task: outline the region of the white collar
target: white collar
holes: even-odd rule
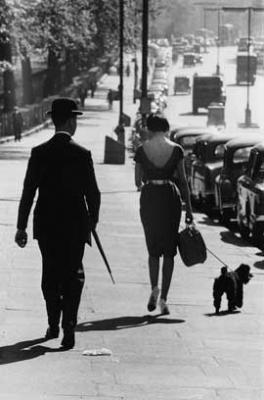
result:
[[[65,131],[57,131],[55,132],[56,136],[58,134],[63,134],[67,135],[71,137],[71,134],[69,132]]]

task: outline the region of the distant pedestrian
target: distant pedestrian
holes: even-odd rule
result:
[[[20,141],[21,139],[22,130],[23,126],[23,119],[21,113],[16,106],[15,108],[12,115],[13,119],[13,129],[15,141]]]
[[[149,135],[149,139],[144,142],[144,144],[137,149],[135,157],[136,164],[135,169],[135,181],[136,185],[141,192],[140,201],[140,214],[145,234],[146,242],[149,255],[148,259],[151,288],[152,291],[147,306],[149,311],[153,311],[156,307],[160,291],[158,286],[158,282],[160,265],[160,258],[163,257],[161,294],[159,303],[162,314],[169,314],[169,309],[167,303],[167,297],[170,286],[174,265],[174,260],[177,250],[177,239],[182,207],[180,192],[185,202],[186,210],[186,214],[185,218],[186,222],[191,223],[193,219],[189,191],[184,168],[183,151],[182,147],[170,141],[168,137],[169,127],[168,121],[163,117],[150,115],[147,120],[147,127]],[[175,182],[176,175],[179,182],[180,187],[178,188]]]
[[[125,72],[126,70],[126,76],[129,77],[130,75],[130,65],[129,62],[126,66]]]
[[[112,89],[109,89],[107,95],[107,99],[109,107],[109,110],[112,110],[113,106],[113,93]]]
[[[91,98],[93,98],[96,90],[97,89],[97,85],[96,80],[92,80],[90,83],[90,88]]]
[[[87,92],[88,92],[86,87],[82,85],[80,85],[78,89],[78,94],[80,101],[81,107],[84,108],[85,104],[85,100],[87,97]]]
[[[85,278],[82,262],[85,247],[85,243],[91,243],[91,230],[95,228],[98,221],[100,202],[100,193],[98,189],[92,161],[91,152],[77,144],[72,140],[77,124],[77,115],[83,114],[78,109],[75,101],[68,98],[58,98],[53,101],[50,114],[55,127],[55,135],[48,141],[32,149],[25,178],[22,196],[20,201],[18,213],[17,229],[15,240],[20,247],[24,247],[27,242],[27,235],[26,231],[29,215],[37,189],[38,196],[34,212],[33,227],[33,234],[38,243],[42,256],[42,290],[46,305],[49,326],[45,337],[47,340],[59,337],[59,330],[60,318],[64,334],[61,344],[64,349],[69,349],[75,346],[75,328],[77,321],[77,315]]]

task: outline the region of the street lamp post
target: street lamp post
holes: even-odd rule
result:
[[[204,19],[203,23],[204,27],[204,53],[207,53],[207,33],[206,29],[207,31],[206,25],[207,27],[206,14],[206,10],[204,7]]]
[[[250,48],[251,28],[251,8],[248,8],[248,34],[247,53],[247,101],[245,113],[245,124],[246,126],[251,125],[251,112],[249,104],[250,104],[250,84],[249,80],[250,76]]]
[[[148,64],[148,17],[149,7],[148,0],[143,0],[142,26],[142,69],[141,92],[141,102],[140,107],[142,118],[142,123],[144,128],[146,122],[146,116],[149,112],[150,104],[147,95],[147,86]]]
[[[220,10],[222,9],[218,8],[206,8],[203,10],[208,11],[217,11],[217,25],[218,23],[217,30],[217,58],[216,71],[216,75],[220,75],[220,23],[221,19]]]
[[[137,40],[137,32],[136,28],[137,22],[137,12],[138,12],[137,8],[135,8],[134,19],[135,28],[134,29],[134,47],[135,45],[134,53],[134,57],[132,60],[134,63],[134,79],[133,98],[133,102],[135,105],[137,97],[138,79],[138,70],[137,51],[137,44],[136,46]]]
[[[247,128],[249,127],[256,126],[256,124],[252,124],[251,116],[250,101],[250,53],[251,41],[250,43],[251,37],[251,15],[253,10],[255,12],[264,11],[264,8],[258,7],[259,8],[253,7],[223,7],[222,9],[223,11],[232,12],[248,12],[248,28],[247,59],[247,100],[245,112],[245,123],[242,125]]]
[[[123,143],[125,142],[124,116],[123,109],[123,54],[124,32],[124,0],[119,0],[119,74],[120,82],[118,87],[119,101],[119,117],[118,124],[114,131],[117,135],[118,140]]]
[[[119,126],[121,126],[123,118],[123,53],[124,33],[124,0],[119,0],[119,20],[120,28],[119,26],[120,31],[119,38],[119,48],[120,52],[119,65],[119,74],[120,78],[119,89],[119,101],[120,99],[119,106]]]
[[[204,37],[204,51],[206,54],[207,50],[207,45],[206,41],[207,37],[207,27],[206,29],[207,24],[206,15],[206,11],[211,11],[211,7],[213,6],[217,6],[218,5],[214,3],[204,2],[196,2],[198,3],[193,3],[197,6],[203,6],[203,17]],[[216,10],[215,7],[212,11]],[[205,7],[210,7],[210,9]]]

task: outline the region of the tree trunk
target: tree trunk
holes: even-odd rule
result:
[[[32,80],[32,75],[31,62],[29,57],[27,56],[23,56],[25,57],[21,59],[22,72],[23,90],[23,103],[26,104],[30,104],[34,103],[35,98],[33,89]]]
[[[15,84],[14,75],[13,71],[8,67],[3,73],[4,100],[4,112],[12,111],[16,103],[15,94]],[[7,61],[11,66],[12,62],[12,56],[10,38],[7,32],[3,31],[0,35],[0,61]]]
[[[52,50],[50,48],[48,56],[48,65],[47,76],[44,82],[44,90],[43,88],[44,97],[46,97],[50,95],[56,94],[60,91],[61,85],[60,67],[58,55]]]
[[[12,70],[7,70],[3,72],[4,90],[4,112],[9,112],[13,110],[16,104],[15,93],[15,84],[14,75]]]

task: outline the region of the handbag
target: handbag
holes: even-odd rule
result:
[[[183,262],[187,267],[195,265],[195,264],[204,263],[207,257],[207,251],[205,243],[200,231],[198,230],[196,226],[192,225],[187,225],[183,230],[179,232],[179,239],[178,244],[179,252]]]

